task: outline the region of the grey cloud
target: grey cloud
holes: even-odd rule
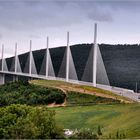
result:
[[[29,38],[37,39],[41,39],[41,37],[37,35],[32,34],[28,36],[30,37]]]
[[[3,36],[0,32],[0,39],[4,38],[3,37]]]
[[[130,12],[134,12],[139,11],[140,3],[140,1],[138,0],[104,0],[106,1],[102,0],[102,1],[99,0],[97,3],[102,6],[105,7],[107,7],[113,11],[118,12],[116,11],[123,10]]]
[[[57,27],[66,26],[79,23],[84,21],[87,20],[91,20],[103,22],[109,22],[113,20],[113,11],[121,9],[127,9],[125,10],[136,9],[138,9],[134,7],[140,4],[140,2],[115,1],[116,2],[108,1],[57,1],[48,1],[44,0],[40,1],[34,0],[36,1],[30,0],[22,0],[16,1],[12,0],[10,3],[10,0],[5,2],[4,1],[0,1],[0,15],[1,21],[0,26],[11,29],[16,30],[26,30],[42,28]]]
[[[112,15],[109,13],[98,14],[98,15],[93,13],[89,13],[88,16],[90,19],[97,21],[102,21],[100,22],[107,21],[113,21]]]
[[[8,4],[4,3],[3,8],[1,5],[0,11],[0,15],[1,19],[3,19],[0,24],[5,27],[8,28],[12,29],[16,27],[16,29],[19,28],[25,28],[29,29],[33,27],[35,28],[36,27],[44,28],[46,26],[59,26],[67,24],[72,22],[72,19],[70,19],[74,17],[70,15],[69,11],[64,10],[59,6],[55,4],[48,2],[50,3],[40,3],[32,6],[28,5],[28,1],[26,4],[20,3],[13,3],[9,5],[9,2]]]

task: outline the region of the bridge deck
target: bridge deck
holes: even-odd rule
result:
[[[140,98],[139,100],[140,94],[138,93],[136,93],[132,90],[122,88],[114,87],[106,85],[97,84],[97,88],[99,88],[110,91],[118,95],[126,97],[138,102],[140,102]],[[38,75],[34,74],[22,73],[6,71],[0,71],[0,74],[8,74],[16,76],[21,76],[33,78],[48,80],[52,80],[65,81],[66,83],[66,79],[65,78],[53,77],[49,76],[47,77],[44,75]],[[71,83],[83,85],[93,86],[93,84],[94,83],[81,81],[69,79],[69,81],[67,82]]]

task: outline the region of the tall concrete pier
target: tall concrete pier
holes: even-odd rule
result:
[[[48,79],[48,74],[49,62],[49,37],[47,37],[46,48],[46,76]]]
[[[2,64],[1,65],[1,70],[4,71],[4,44],[2,44],[2,48],[1,59]]]
[[[4,69],[4,44],[2,44],[2,48],[1,59],[1,70],[3,73]],[[5,74],[1,73],[0,76],[0,85],[4,84],[5,82]]]
[[[31,76],[32,68],[32,40],[30,40],[30,46],[29,59],[29,73]]]
[[[15,74],[17,71],[17,43],[15,43]]]
[[[68,83],[69,79],[69,56],[70,52],[69,43],[69,32],[67,32],[67,42],[66,55],[66,80]]]
[[[97,23],[95,23],[94,28],[94,42],[93,47],[94,47],[93,51],[94,49],[93,54],[93,86],[96,87],[96,82],[97,68],[97,46],[98,48],[97,43]]]

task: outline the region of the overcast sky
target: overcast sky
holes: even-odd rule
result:
[[[119,0],[107,0],[97,0],[99,1],[91,0],[0,0],[0,46],[3,42],[5,45],[5,56],[8,56],[14,54],[14,45],[16,41],[18,44],[18,50],[20,53],[29,50],[29,40],[31,39],[33,42],[33,50],[38,49],[45,48],[46,42],[46,37],[49,36],[50,40],[50,47],[54,47],[59,46],[66,45],[66,32],[70,30],[70,44],[87,43],[92,43],[94,36],[94,23],[97,22],[98,24],[98,43],[107,43],[116,44],[120,43],[123,44],[128,43],[132,44],[136,43],[140,44],[140,0]]]

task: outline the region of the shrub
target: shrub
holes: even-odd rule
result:
[[[38,139],[45,139],[60,138],[64,138],[63,133],[63,129],[58,127],[56,124],[55,119],[55,112],[53,111],[51,111],[44,107],[43,108],[39,107],[30,107],[26,105],[20,105],[16,104],[18,105],[12,105],[5,107],[0,108],[0,138],[3,139],[26,139],[33,139],[31,138]]]
[[[97,131],[98,135],[102,135],[102,133],[100,125],[99,124]]]
[[[52,88],[45,88],[40,86],[29,84],[26,80],[25,82],[21,81],[17,81],[19,82],[9,83],[8,83],[2,86],[0,86],[0,106],[4,106],[12,104],[27,104],[31,105],[42,104],[47,104],[54,103],[54,102],[58,104],[61,103],[63,103],[65,99],[65,94],[60,90],[59,90]]]

